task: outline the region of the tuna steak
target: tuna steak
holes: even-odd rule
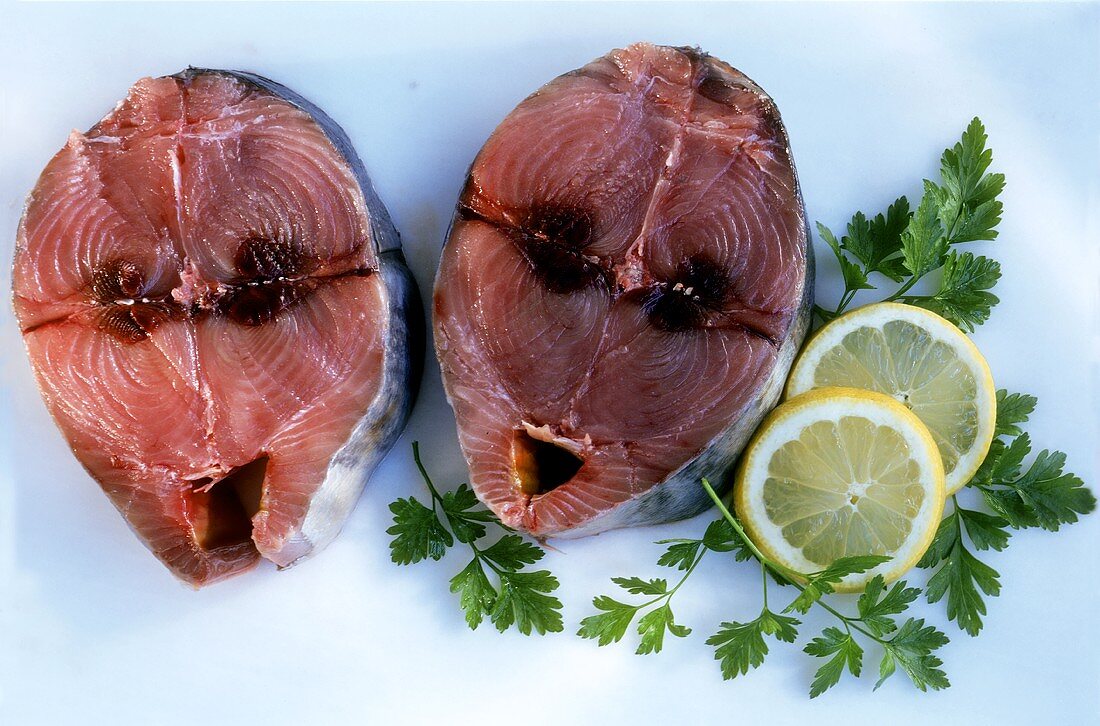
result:
[[[47,406],[77,456],[143,541],[179,578],[198,586],[250,569],[262,557],[287,567],[325,546],[336,536],[370,473],[400,433],[411,405],[422,334],[415,286],[402,258],[398,235],[344,132],[319,109],[277,83],[246,73],[192,69],[173,76],[139,81],[111,113],[85,134],[75,132],[42,173],[21,220],[14,263],[14,304],[30,359]]]
[[[812,299],[812,261],[802,200],[785,130],[772,100],[741,72],[696,50],[635,44],[557,78],[523,101],[496,129],[473,162],[442,257],[435,288],[435,345],[475,492],[506,524],[539,537],[590,534],[613,528],[668,521],[698,513],[709,504],[699,477],[721,481],[765,412],[773,406],[808,323]]]

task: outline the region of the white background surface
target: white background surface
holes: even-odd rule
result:
[[[947,622],[942,604],[919,609],[953,638],[942,654],[953,686],[943,693],[919,694],[900,673],[875,694],[872,679],[850,680],[813,702],[806,695],[815,664],[798,649],[826,621],[810,617],[798,647],[777,644],[763,669],[725,683],[704,640],[723,619],[747,619],[759,610],[758,576],[753,566],[709,558],[675,602],[677,617],[696,631],[658,656],[636,657],[627,643],[601,649],[570,634],[613,575],[657,575],[655,538],[696,535],[710,518],[563,543],[544,560],[561,578],[568,632],[540,639],[467,628],[445,582],[464,564],[457,556],[401,570],[388,561],[387,503],[419,490],[407,447],[418,438],[437,481],[452,487],[466,476],[433,358],[429,361],[419,402],[406,435],[373,478],[340,539],[320,557],[285,573],[268,567],[197,593],[180,585],[137,541],[69,452],[38,398],[7,302],[0,313],[2,440],[0,451],[0,724],[31,724],[562,723],[1097,723],[1100,719],[1099,515],[1054,535],[1034,530],[1014,535],[1009,550],[989,557],[1004,579],[981,636],[973,640]],[[187,6],[1,5],[0,259],[8,260],[23,197],[71,129],[93,125],[141,75],[170,74],[189,64],[253,70],[283,82],[323,106],[350,133],[398,227],[423,293],[429,294],[443,234],[467,165],[494,126],[525,95],[556,75],[633,40],[699,45],[747,72],[775,97],[789,128],[810,218],[840,229],[854,209],[877,211],[936,172],[938,155],[977,113],[987,123],[998,169],[1008,178],[1000,240],[974,247],[1003,261],[1002,305],[976,336],[1000,385],[1037,394],[1041,403],[1030,429],[1036,443],[1067,450],[1071,469],[1100,485],[1098,458],[1098,286],[1100,6],[625,5]],[[832,262],[819,250],[821,300],[832,303],[839,292]],[[864,668],[878,667],[873,649]]]

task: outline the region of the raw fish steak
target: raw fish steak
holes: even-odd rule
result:
[[[507,524],[538,537],[591,534],[612,528],[674,520],[699,512],[709,503],[699,477],[721,483],[751,433],[774,403],[807,327],[812,301],[812,257],[802,200],[784,125],[772,100],[741,72],[696,50],[635,44],[557,78],[527,98],[498,126],[473,162],[439,266],[434,299],[435,345],[475,493]]]
[[[138,81],[119,105],[87,133],[74,132],[43,172],[27,203],[18,233],[13,278],[15,311],[45,403],[76,455],[142,540],[179,578],[198,586],[250,569],[262,557],[286,567],[323,548],[337,535],[371,471],[399,435],[411,405],[422,334],[415,286],[403,260],[398,235],[344,132],[320,110],[283,86],[249,73],[191,69],[174,76]]]

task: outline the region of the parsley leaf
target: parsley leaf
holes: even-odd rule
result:
[[[1010,393],[1005,389],[1001,389],[996,392],[996,404],[997,408],[995,436],[1018,436],[1023,433],[1018,425],[1027,422],[1037,403],[1037,398],[1028,394]]]
[[[713,522],[703,539],[664,540],[657,543],[670,545],[658,561],[660,565],[674,568],[685,573],[671,589],[664,578],[614,577],[612,582],[630,594],[646,596],[651,598],[638,604],[624,603],[607,596],[599,596],[593,599],[593,606],[602,612],[583,618],[577,633],[580,637],[596,640],[600,647],[622,639],[634,617],[648,608],[653,608],[639,618],[637,630],[641,637],[636,653],[640,655],[661,652],[666,631],[677,637],[686,637],[692,630],[675,622],[670,602],[676,591],[689,577],[708,550],[707,542],[714,546],[716,551],[728,551],[734,547]]]
[[[885,214],[880,213],[870,220],[861,212],[857,212],[848,224],[847,229],[848,234],[838,241],[829,228],[819,222],[817,228],[820,236],[830,247],[838,261],[845,287],[838,310],[833,313],[815,305],[816,314],[826,319],[834,317],[848,304],[859,290],[876,289],[868,280],[869,274],[877,272],[896,282],[900,282],[906,274],[903,257],[899,256],[902,248],[902,234],[908,225],[911,216],[908,199],[902,196],[890,206]],[[849,258],[849,254],[861,264],[857,264]]]
[[[810,575],[809,580],[795,599],[783,612],[797,611],[804,614],[824,595],[834,591],[833,586],[849,575],[863,573],[889,560],[889,556],[868,555],[839,558],[822,571]]]
[[[702,538],[696,539],[681,538],[661,540],[655,543],[668,546],[658,559],[659,565],[675,569],[684,573],[672,588],[664,578],[615,577],[611,581],[631,594],[647,596],[652,599],[636,604],[624,603],[607,596],[599,596],[593,599],[593,606],[601,612],[583,618],[577,634],[583,638],[594,639],[602,646],[621,640],[636,615],[651,607],[639,620],[638,631],[642,638],[636,653],[641,655],[659,652],[662,648],[666,631],[677,637],[686,637],[692,630],[675,622],[670,604],[672,597],[688,578],[707,552],[732,553],[735,561],[744,561],[753,557],[752,552],[732,525],[722,517],[709,524]],[[791,618],[781,618],[784,623]]]
[[[657,561],[659,565],[686,571],[698,557],[702,549],[720,553],[734,551],[736,561],[743,561],[753,557],[732,529],[724,519],[717,519],[710,524],[701,539],[670,539],[660,540],[655,543],[669,546]]]
[[[661,595],[667,593],[667,581],[663,579],[659,579],[643,580],[637,577],[628,577],[624,578],[619,577],[612,578],[612,582],[627,590],[630,594],[657,595]]]
[[[899,254],[902,247],[901,236],[908,224],[911,216],[908,199],[904,196],[899,198],[890,206],[885,214],[880,213],[870,220],[861,212],[854,214],[847,227],[847,234],[838,242],[828,228],[819,223],[817,227],[821,236],[834,251],[840,262],[843,274],[849,289],[874,289],[866,283],[868,274],[877,272],[897,282],[903,278],[905,271]],[[852,264],[840,251],[849,252],[862,266]],[[849,264],[855,268],[855,272],[844,272]],[[854,285],[858,281],[865,286],[859,288]]]
[[[942,265],[947,251],[947,241],[933,194],[926,193],[902,236],[902,251],[905,267],[916,280]]]
[[[498,571],[500,590],[490,616],[492,622],[501,633],[514,624],[522,634],[529,635],[533,630],[541,634],[562,631],[561,602],[550,594],[560,586],[558,581],[549,571]]]
[[[598,645],[603,646],[619,641],[624,637],[629,626],[640,606],[623,603],[607,596],[598,596],[593,599],[593,604],[601,613],[584,618],[581,622],[581,626],[577,634],[582,638],[597,639]]]
[[[925,592],[930,603],[947,597],[947,616],[973,637],[980,632],[986,612],[985,596],[997,596],[1000,591],[1000,574],[976,557],[965,544],[967,538],[976,550],[1003,550],[1009,543],[1010,529],[1040,527],[1053,532],[1095,509],[1096,498],[1076,475],[1064,471],[1066,457],[1062,452],[1042,450],[1025,471],[1024,463],[1031,452],[1031,437],[1020,429],[1035,409],[1036,397],[1002,390],[997,391],[998,406],[995,437],[983,462],[967,485],[967,489],[979,492],[991,513],[961,507],[953,495],[954,511],[943,519],[931,545],[918,566],[938,569],[930,578]]]
[[[932,653],[949,642],[946,635],[932,626],[925,626],[923,619],[909,618],[888,641],[880,641],[884,650],[879,669],[879,678],[875,685],[875,691],[891,676],[895,673],[899,664],[916,687],[922,691],[929,689],[938,690],[951,686],[942,668],[942,661]]]
[[[479,559],[475,558],[450,581],[450,591],[459,595],[460,606],[464,611],[467,624],[472,629],[477,629],[486,615],[492,611],[497,598],[497,591],[489,580]]]
[[[1038,526],[1050,531],[1057,531],[1061,525],[1077,522],[1078,516],[1094,511],[1096,504],[1096,498],[1077,475],[1063,471],[1066,457],[1063,452],[1043,450],[1036,457],[1029,469],[1017,479],[1006,477],[992,480],[990,484],[983,487],[986,502],[1014,528],[1021,528]],[[1023,442],[1019,449],[1031,448],[1026,433],[1012,442]]]
[[[870,252],[866,258],[860,257],[870,271],[879,272],[895,282],[900,282],[905,274],[905,267],[900,254],[902,246],[901,236],[908,225],[911,215],[908,199],[903,195],[890,205],[885,215],[881,213],[870,221],[868,232],[871,241]]]
[[[859,678],[862,666],[863,650],[849,632],[844,632],[834,627],[827,627],[820,635],[805,646],[804,652],[815,657],[826,658],[832,656],[816,673],[810,689],[810,697],[814,698],[838,683],[846,664],[850,674]]]
[[[997,235],[996,228],[1001,219],[1002,205],[997,198],[1004,188],[1004,175],[988,172],[993,153],[986,147],[987,135],[979,119],[975,118],[956,144],[945,150],[941,158],[940,183],[925,179],[922,196],[914,212],[910,212],[908,199],[901,197],[885,212],[870,219],[858,211],[847,227],[848,234],[839,241],[824,225],[818,224],[819,236],[830,246],[840,266],[846,288],[835,311],[815,306],[815,313],[823,320],[831,320],[851,304],[858,290],[873,289],[867,277],[876,271],[902,286],[884,299],[922,306],[937,312],[968,331],[985,322],[999,299],[990,291],[1001,275],[997,261],[968,253],[949,252],[950,245],[979,240],[993,240]],[[907,295],[920,279],[943,267],[937,292],[929,295]]]
[[[486,528],[483,524],[497,521],[490,511],[483,509],[474,509],[479,503],[474,492],[464,482],[455,491],[443,492],[440,503],[450,526],[456,538],[460,542],[468,544],[486,535]]]
[[[841,245],[830,230],[819,222],[817,226],[819,234],[832,250],[839,264],[845,286],[846,293],[866,289],[874,289],[874,286],[868,283],[867,272],[858,265],[850,261],[842,250]],[[862,221],[866,224],[866,220]]]
[[[541,559],[545,553],[541,548],[515,534],[508,534],[482,551],[481,555],[499,568],[511,571],[517,571],[529,564],[533,564]]]
[[[641,617],[638,624],[638,629],[641,639],[635,654],[642,655],[661,652],[663,645],[665,630],[676,637],[683,638],[690,634],[691,629],[675,623],[672,609],[666,600],[666,603]]]
[[[757,618],[747,623],[729,622],[722,622],[720,630],[706,641],[707,645],[716,646],[714,657],[719,660],[723,678],[728,680],[744,674],[762,664],[769,650],[763,636],[770,635],[783,642],[793,643],[797,637],[797,627],[801,622],[792,617],[777,614],[772,612],[765,606]]]
[[[665,553],[660,556],[657,563],[662,566],[671,567],[681,570],[687,570],[698,556],[703,544],[701,540],[661,540],[656,544],[670,544]]]
[[[836,245],[849,252],[869,269],[872,268],[870,262],[878,257],[874,242],[871,236],[870,223],[863,212],[856,212],[847,226],[847,235]],[[828,230],[819,224],[818,228],[819,232]],[[827,237],[823,232],[822,237]],[[827,236],[832,237],[831,233]]]
[[[993,240],[997,235],[995,228],[1001,219],[1002,205],[996,198],[1006,185],[1003,174],[986,174],[992,162],[992,151],[986,146],[987,134],[979,118],[974,118],[958,142],[941,156],[941,177],[943,181],[940,198],[941,218],[946,229],[951,233],[951,244],[980,240]]]
[[[470,564],[451,581],[451,591],[460,594],[460,604],[466,613],[467,624],[474,630],[487,616],[499,631],[503,632],[513,625],[525,636],[534,631],[542,634],[562,631],[561,602],[550,594],[559,587],[558,580],[546,570],[523,572],[522,568],[541,559],[544,554],[541,549],[514,534],[508,534],[482,551],[473,545],[474,557]],[[499,589],[493,586],[485,571],[486,565],[493,571],[499,582]]]
[[[909,618],[890,641],[883,643],[884,653],[880,666],[880,677],[874,688],[876,689],[895,672],[897,664],[901,666],[919,690],[925,691],[929,688],[936,690],[947,688],[950,684],[942,668],[942,661],[931,653],[949,642],[947,636],[932,626],[925,626],[923,619]]]
[[[918,598],[921,591],[917,588],[907,587],[905,581],[896,582],[887,592],[883,575],[876,575],[867,584],[857,603],[860,621],[876,635],[883,636],[896,630],[896,624],[890,616],[904,612],[912,602]]]
[[[706,530],[702,539],[702,544],[708,549],[715,552],[734,552],[735,561],[746,561],[752,558],[751,552],[726,520],[720,518],[712,522]]]
[[[950,240],[951,244],[974,241],[995,239],[998,233],[996,227],[1001,220],[1002,210],[1002,202],[990,200],[982,203],[972,208],[963,207]]]
[[[970,331],[987,320],[993,307],[1000,300],[988,290],[996,284],[1001,275],[999,263],[986,257],[976,257],[968,252],[960,254],[953,251],[945,257],[939,291],[931,296],[910,296],[901,298],[906,302],[924,307],[943,316],[966,331]]]
[[[1095,497],[1077,476],[1064,471],[1065,454],[1043,450],[1024,472],[1024,462],[1031,450],[1031,439],[1018,425],[1026,422],[1035,408],[1036,400],[1033,396],[1000,390],[997,394],[999,406],[995,439],[985,459],[968,486],[979,491],[993,514],[961,507],[956,500],[954,511],[943,520],[929,549],[919,563],[921,567],[939,568],[929,580],[926,593],[929,602],[936,602],[946,595],[948,616],[973,637],[980,632],[987,607],[982,596],[997,596],[1000,591],[1000,576],[994,569],[982,562],[965,545],[964,534],[976,550],[1003,550],[1009,543],[1009,528],[1041,527],[1052,532],[1095,509]],[[1007,444],[1002,438],[1014,436]]]
[[[466,620],[471,629],[476,629],[487,616],[500,633],[515,625],[522,634],[528,635],[533,631],[543,634],[562,631],[561,602],[550,594],[559,587],[558,580],[547,571],[520,571],[521,562],[531,557],[509,544],[495,553],[508,563],[508,557],[516,557],[506,566],[490,558],[489,553],[499,542],[483,552],[477,552],[469,564],[451,580],[450,590],[459,595],[460,605],[465,612]],[[485,570],[486,563],[494,571],[499,582],[499,588],[493,586]]]
[[[489,510],[479,507],[476,495],[466,484],[442,494],[438,492],[420,458],[418,442],[413,442],[414,460],[431,497],[431,507],[426,506],[414,498],[399,499],[389,505],[395,522],[386,532],[394,537],[390,544],[392,561],[399,564],[410,564],[429,558],[439,560],[456,541],[468,545],[473,555],[472,560],[450,580],[450,592],[457,594],[468,626],[474,630],[488,617],[501,633],[514,625],[523,635],[562,631],[561,602],[551,594],[560,584],[549,571],[525,571],[525,567],[539,561],[544,555],[543,550],[505,527]],[[507,533],[484,548],[477,543],[487,535],[487,524],[493,524]]]
[[[971,542],[977,550],[986,550],[990,549],[1001,551],[1008,545],[1009,533],[1006,529],[1008,522],[1002,518],[979,511],[966,509],[956,505],[956,513],[961,518],[967,534]]]
[[[438,519],[434,511],[413,497],[393,501],[388,507],[394,516],[394,524],[387,530],[387,534],[394,535],[394,539],[390,542],[391,559],[395,564],[404,565],[416,563],[428,558],[438,561],[443,557],[447,549],[454,544],[453,538]]]
[[[996,440],[985,460],[974,478],[975,483],[987,485],[1017,478],[1021,470],[1023,462],[1031,450],[1030,437],[1026,434],[1022,434],[1011,441],[1007,446],[1001,440]]]
[[[986,606],[981,594],[996,596],[1000,593],[999,573],[979,560],[966,547],[963,539],[964,529],[962,516],[957,509],[941,522],[931,545],[920,562],[919,567],[934,567],[942,563],[940,569],[930,578],[926,588],[926,598],[932,604],[947,596],[947,613],[950,620],[956,621],[960,628],[975,637],[982,628],[982,618],[986,613]]]

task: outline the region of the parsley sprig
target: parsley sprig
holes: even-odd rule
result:
[[[950,498],[952,511],[942,521],[931,545],[918,566],[935,570],[927,585],[926,594],[929,602],[938,602],[946,596],[948,618],[973,637],[982,629],[986,608],[985,597],[999,596],[1001,589],[1000,574],[972,551],[1002,551],[1008,546],[1011,530],[1039,527],[1053,532],[1095,509],[1096,498],[1077,476],[1064,470],[1066,456],[1062,452],[1045,450],[1039,452],[1025,472],[1023,465],[1032,449],[1030,436],[1019,427],[1027,422],[1038,400],[1028,394],[1010,393],[1002,389],[997,394],[996,437],[982,465],[963,490]],[[969,495],[978,507],[984,505],[987,511],[964,508],[959,501],[960,496]]]
[[[983,124],[975,117],[958,142],[941,156],[940,184],[925,179],[923,194],[915,211],[911,211],[908,199],[902,196],[873,219],[858,211],[847,225],[847,234],[838,239],[829,228],[818,222],[818,234],[831,247],[840,267],[845,289],[835,309],[814,306],[816,315],[823,321],[834,319],[851,304],[859,291],[878,289],[870,280],[874,274],[900,285],[883,299],[921,306],[938,313],[968,331],[985,322],[999,299],[990,291],[1001,275],[999,263],[989,258],[951,249],[954,245],[981,240],[995,240],[1003,206],[997,198],[1006,184],[1003,174],[987,172],[993,159]],[[936,291],[928,294],[912,294],[915,284],[936,270],[942,270]]]
[[[735,561],[758,560],[762,583],[762,609],[753,620],[723,622],[718,631],[705,642],[714,648],[724,678],[731,679],[760,666],[769,652],[768,637],[791,644],[797,639],[800,622],[792,613],[805,614],[817,605],[835,617],[839,626],[827,627],[804,647],[806,654],[825,659],[811,684],[810,695],[814,698],[840,681],[845,669],[857,677],[861,674],[864,651],[856,636],[861,636],[883,648],[877,687],[900,667],[920,690],[945,688],[949,685],[939,658],[932,653],[949,641],[944,634],[920,619],[910,618],[899,628],[893,616],[903,613],[921,592],[900,581],[887,590],[882,576],[874,577],[857,603],[858,615],[845,615],[826,599],[845,576],[868,571],[889,558],[873,555],[841,558],[817,573],[799,573],[767,557],[752,542],[705,478],[702,484],[723,516],[709,525],[702,539],[662,540],[668,547],[657,563],[685,572],[675,587],[668,589],[665,579],[615,578],[611,581],[633,594],[654,596],[638,604],[624,603],[607,596],[597,596],[592,603],[601,612],[583,619],[578,636],[596,639],[601,646],[622,640],[635,616],[647,607],[656,606],[639,620],[637,629],[641,637],[637,654],[660,652],[666,628],[673,636],[686,637],[691,629],[673,622],[669,601],[708,552],[732,552]],[[781,585],[792,585],[798,593],[782,611],[771,610],[768,597],[769,576]]]
[[[736,558],[740,561],[752,556],[725,520],[715,520],[700,539],[669,539],[656,542],[669,546],[657,564],[683,571],[679,581],[670,589],[665,578],[644,579],[636,577],[617,577],[610,580],[629,594],[647,596],[651,598],[637,604],[625,603],[605,595],[594,597],[593,604],[600,613],[582,619],[578,635],[584,638],[596,639],[601,646],[620,641],[625,635],[635,616],[651,607],[638,621],[637,631],[641,637],[636,653],[640,655],[661,652],[666,632],[681,639],[691,633],[691,629],[676,623],[671,606],[671,599],[691,575],[707,553],[736,551]]]
[[[476,629],[487,618],[501,632],[515,626],[523,635],[562,631],[561,602],[551,594],[559,587],[558,579],[546,570],[532,571],[524,568],[539,561],[545,554],[541,548],[518,535],[504,525],[489,511],[479,506],[474,492],[463,482],[456,490],[439,493],[421,461],[418,442],[412,442],[414,460],[430,495],[430,507],[413,497],[399,499],[390,504],[394,523],[386,532],[394,537],[390,544],[392,562],[401,565],[413,564],[429,558],[438,562],[456,542],[467,545],[473,554],[471,562],[450,580],[450,591],[457,594],[469,628]],[[487,524],[501,528],[506,533],[490,545],[481,542],[487,535]]]
[[[948,637],[922,619],[910,617],[899,627],[892,616],[902,614],[921,592],[900,580],[887,590],[881,574],[874,576],[857,602],[858,616],[845,615],[825,598],[834,592],[833,586],[849,575],[867,572],[890,558],[874,555],[843,557],[817,573],[798,573],[770,559],[754,545],[708,481],[704,478],[703,485],[723,517],[761,565],[762,570],[770,572],[799,591],[794,600],[778,615],[768,609],[766,577],[762,577],[763,609],[760,616],[748,623],[727,622],[706,642],[716,647],[715,658],[722,662],[723,677],[731,679],[762,663],[768,648],[759,648],[765,634],[786,642],[794,642],[800,622],[784,615],[791,612],[806,613],[816,605],[836,618],[842,628],[827,627],[803,648],[808,655],[828,659],[817,671],[810,688],[810,698],[816,697],[839,682],[845,669],[856,677],[860,677],[864,652],[855,635],[861,635],[882,648],[876,689],[900,667],[919,690],[938,690],[950,686],[941,662],[934,652],[948,642]]]

